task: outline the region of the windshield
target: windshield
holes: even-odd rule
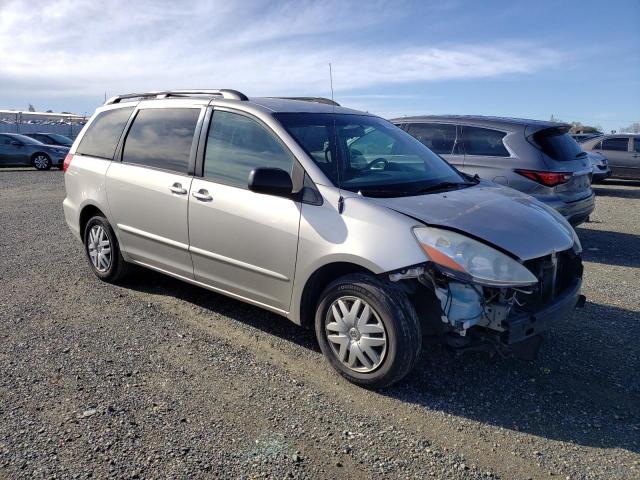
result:
[[[370,116],[343,114],[293,113],[278,113],[276,117],[336,187],[368,195],[401,196],[419,194],[438,186],[468,185],[468,181],[451,166],[413,137],[384,119]]]
[[[73,141],[69,138],[65,136],[58,134],[47,134],[47,138],[48,137],[53,140],[57,143],[61,145],[65,145],[70,146],[73,144]]]
[[[42,145],[43,143],[39,141],[25,135],[17,134],[13,134],[12,136],[15,140],[20,142],[24,144],[37,145]]]

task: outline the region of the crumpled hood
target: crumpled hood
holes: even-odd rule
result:
[[[509,252],[522,260],[526,260],[547,255],[554,251],[562,251],[571,248],[574,242],[572,227],[558,214],[532,197],[512,189],[500,186],[491,182],[483,181],[476,186],[453,191],[410,197],[388,198],[371,198],[374,202],[417,219],[431,226],[448,227],[484,240]]]

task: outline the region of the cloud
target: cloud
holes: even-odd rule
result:
[[[377,88],[383,96],[386,87],[403,84],[460,79],[486,78],[529,73],[558,63],[563,59],[557,51],[530,44],[431,44],[419,39],[386,41],[383,34],[413,11],[414,5],[375,1],[363,8],[361,2],[325,1],[275,3],[264,0],[250,2],[170,1],[135,1],[115,0],[107,2],[76,0],[10,0],[0,4],[0,88],[5,96],[24,95],[38,91],[39,95],[59,96],[112,94],[146,89],[227,87],[243,90],[250,94],[329,95],[328,62],[332,62],[336,94],[354,93],[361,89]]]

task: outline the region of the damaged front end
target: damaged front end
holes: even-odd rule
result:
[[[553,322],[564,317],[574,308],[584,303],[584,297],[580,293],[583,271],[579,241],[570,249],[523,262],[519,262],[503,253],[457,233],[438,229],[421,228],[421,235],[416,236],[430,259],[425,264],[390,273],[388,278],[394,282],[415,282],[410,288],[418,310],[432,324],[430,330],[442,334],[447,344],[461,351],[491,350],[503,356],[511,355],[527,359],[535,359],[541,342],[540,333],[549,329]],[[436,329],[433,322],[439,323]]]

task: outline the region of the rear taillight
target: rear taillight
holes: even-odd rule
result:
[[[520,169],[516,169],[515,172],[527,178],[548,187],[553,187],[567,182],[573,175],[569,172],[556,172],[540,171]]]
[[[73,155],[71,154],[67,154],[64,160],[63,165],[63,172],[66,172],[73,158]]]

